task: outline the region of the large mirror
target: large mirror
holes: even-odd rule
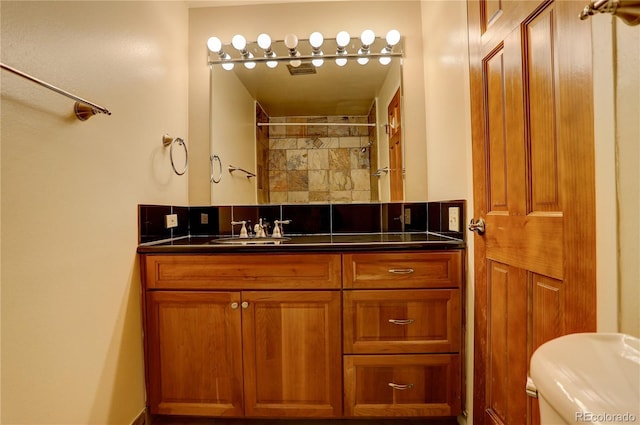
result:
[[[272,68],[259,61],[252,70],[237,62],[230,71],[218,63],[211,65],[211,146],[213,183],[211,196],[214,204],[295,203],[339,203],[393,201],[403,200],[404,188],[401,122],[402,59],[396,55],[385,65],[374,56],[364,65],[351,58],[341,67],[332,59],[327,59],[319,66],[314,66],[310,60],[302,60],[300,66],[292,66],[288,60]],[[384,46],[384,38],[378,38],[370,51],[379,52]],[[335,52],[335,40],[325,40],[324,51]],[[249,44],[246,48],[262,58],[262,50]],[[357,37],[348,50],[357,52]],[[401,52],[401,44],[394,52]],[[229,172],[230,166],[237,170]]]

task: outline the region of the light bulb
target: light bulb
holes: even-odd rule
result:
[[[345,58],[336,58],[336,60],[335,61],[338,66],[345,66],[347,62],[347,59]]]
[[[232,44],[234,48],[240,51],[244,50],[246,46],[246,40],[242,35],[238,34],[237,34],[233,36],[232,40]]]
[[[312,59],[312,63],[315,67],[319,67],[323,65],[324,61],[323,59]]]
[[[346,47],[350,42],[350,37],[349,33],[345,31],[342,31],[337,34],[336,38],[336,42],[339,47]]]
[[[298,39],[296,35],[294,34],[287,34],[284,39],[285,46],[289,49],[294,49],[296,48],[298,43]]]
[[[267,61],[266,63],[267,67],[271,68],[272,69],[277,67],[278,63],[277,61]]]
[[[234,63],[233,63],[225,62],[227,63],[222,63],[222,68],[228,71],[232,70],[234,67]],[[230,55],[225,53],[222,59],[227,60],[231,59],[230,58]]]
[[[271,39],[269,35],[265,33],[261,33],[257,38],[257,42],[258,46],[264,50],[269,50],[271,46]]]
[[[313,32],[309,37],[309,42],[312,47],[316,49],[320,48],[322,45],[324,40],[323,35],[319,32]]]
[[[361,40],[363,45],[368,46],[372,44],[375,40],[375,34],[372,30],[368,29],[364,31],[363,31],[361,35]]]
[[[380,57],[379,59],[379,63],[383,65],[388,65],[391,61],[391,57]]]
[[[252,61],[248,61],[250,62],[244,62],[244,66],[248,69],[254,69],[256,66],[256,62]],[[250,59],[254,58],[254,55],[252,53],[248,53],[245,58],[246,59]]]
[[[207,42],[207,46],[210,51],[217,53],[221,51],[222,49],[222,43],[220,39],[216,37],[210,37]]]
[[[389,46],[393,46],[397,44],[400,40],[400,32],[394,29],[389,31],[386,35],[386,41]]]
[[[369,58],[365,56],[366,57],[359,57],[357,60],[357,61],[360,65],[364,65],[368,63],[369,59]],[[368,55],[368,50],[359,49],[358,52],[359,55]]]

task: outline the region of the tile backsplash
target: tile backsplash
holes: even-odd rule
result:
[[[272,227],[274,220],[291,220],[291,223],[284,226],[284,232],[290,235],[323,234],[426,232],[437,233],[464,240],[466,235],[464,224],[466,215],[464,199],[438,202],[319,204],[245,205],[237,206],[193,206],[139,205],[139,244],[187,236],[219,236],[238,235],[240,231],[239,226],[232,226],[231,221],[246,221],[251,229],[261,219]],[[450,231],[448,222],[449,208],[459,208],[459,231]],[[171,229],[165,229],[165,216],[169,214],[178,214],[178,227]]]

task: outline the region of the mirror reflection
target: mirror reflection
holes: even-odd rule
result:
[[[328,59],[320,66],[313,66],[310,60],[302,60],[301,66],[293,67],[287,60],[272,69],[259,61],[254,69],[248,69],[237,62],[230,72],[217,65],[211,66],[211,154],[221,157],[223,168],[222,181],[212,184],[212,204],[241,203],[249,204],[385,202],[403,199],[403,179],[401,93],[401,59],[396,57],[385,66],[374,57],[364,66],[351,59],[343,67]],[[255,177],[240,171],[227,172],[229,166],[246,170]]]

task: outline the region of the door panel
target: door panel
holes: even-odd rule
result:
[[[147,294],[147,313],[149,369],[149,401],[152,414],[182,414],[210,416],[239,416],[243,415],[242,392],[242,347],[240,329],[240,311],[232,307],[240,302],[239,292],[199,292],[155,291]]]
[[[474,423],[526,424],[537,423],[536,405],[527,399],[524,391],[530,356],[541,343],[566,333],[595,330],[595,279],[593,118],[590,24],[576,19],[581,7],[577,2],[548,0],[503,2],[469,1],[471,85],[474,179],[474,217],[486,220],[485,234],[475,236],[475,320]]]
[[[293,292],[285,291],[263,292],[243,291],[242,296],[244,310],[242,315],[245,392],[245,415],[249,417],[329,417],[340,416],[342,412],[340,291],[307,291]]]

